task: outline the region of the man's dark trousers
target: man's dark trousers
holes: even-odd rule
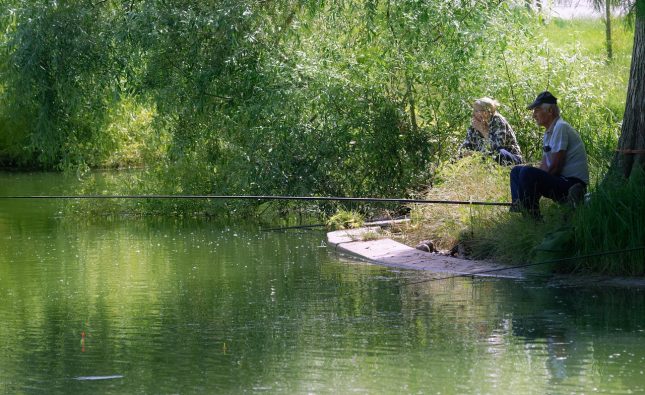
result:
[[[541,196],[549,198],[556,201],[563,201],[567,196],[570,187],[583,181],[573,177],[567,178],[560,176],[554,176],[538,168],[529,166],[516,166],[511,170],[510,177],[510,183],[512,199],[513,204],[527,211],[534,216],[539,217],[540,213],[539,208],[539,200]]]

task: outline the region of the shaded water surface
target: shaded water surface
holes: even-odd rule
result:
[[[406,282],[433,277],[427,273],[395,270],[344,260],[324,245],[324,231],[263,232],[256,226],[222,224],[208,220],[136,219],[122,218],[83,220],[65,215],[59,202],[0,200],[0,393],[148,393],[152,394],[243,393],[530,393],[642,393],[645,389],[645,298],[640,290],[589,287],[553,288],[538,282],[462,278],[404,286]],[[60,193],[71,182],[58,175],[0,174],[0,195]]]

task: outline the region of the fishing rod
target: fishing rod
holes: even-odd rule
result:
[[[323,223],[324,224],[314,224],[300,225],[271,228],[259,229],[262,231],[277,231],[297,229],[309,229],[321,227],[325,227],[328,225]],[[370,226],[386,224],[390,224],[394,222],[403,220],[406,221],[410,218],[403,216],[398,217],[379,219],[373,219],[367,222],[364,222],[363,226]]]
[[[309,229],[328,226],[325,224],[312,224],[310,225],[302,225],[290,226],[282,227],[270,228],[260,229],[260,231],[280,231],[284,230],[301,229]]]
[[[518,269],[548,264],[596,257],[610,255],[626,253],[645,250],[645,246],[641,246],[632,248],[608,251],[571,257],[562,258],[538,262],[506,267],[486,270],[468,273],[464,273],[448,276],[415,281],[398,285],[405,287],[406,286],[451,279],[456,278],[477,276],[477,275],[494,273],[509,270]]]
[[[7,200],[63,200],[86,199],[195,199],[218,200],[252,200],[261,201],[280,200],[303,201],[332,201],[355,202],[376,202],[410,204],[441,204],[464,205],[499,206],[511,206],[511,203],[505,202],[498,202],[451,200],[405,199],[407,198],[382,198],[364,197],[300,196],[257,195],[178,195],[151,194],[147,195],[14,195],[0,196],[0,199]]]

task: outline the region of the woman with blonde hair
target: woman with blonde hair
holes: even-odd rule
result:
[[[468,129],[466,137],[459,149],[459,156],[466,156],[468,151],[477,151],[492,156],[499,163],[505,165],[515,165],[523,162],[521,151],[512,128],[506,119],[498,112],[499,102],[488,97],[484,97],[476,100],[473,104],[473,110],[471,124]]]

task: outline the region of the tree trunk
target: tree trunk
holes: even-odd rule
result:
[[[525,0],[525,6],[527,10],[528,11],[532,11],[532,5],[533,1],[531,0]]]
[[[415,134],[418,132],[418,126],[416,114],[415,93],[413,83],[408,71],[407,70],[405,74],[407,89],[407,94],[410,110],[410,120],[412,129]]]
[[[612,169],[623,174],[628,179],[633,169],[639,166],[643,168],[645,164],[645,77],[645,30],[645,15],[639,12],[636,17],[633,49],[629,82],[624,117],[617,151],[612,164]]]
[[[607,54],[608,62],[610,62],[613,56],[611,30],[611,0],[605,0],[605,13],[606,35],[606,40]]]
[[[406,98],[407,98],[410,111],[410,122],[412,130],[416,134],[418,130],[417,118],[416,113],[415,94],[413,81],[408,68],[407,62],[403,53],[400,42],[395,31],[391,21],[390,10],[390,3],[388,0],[386,15],[388,26],[393,38],[401,64],[403,69],[406,86]]]

